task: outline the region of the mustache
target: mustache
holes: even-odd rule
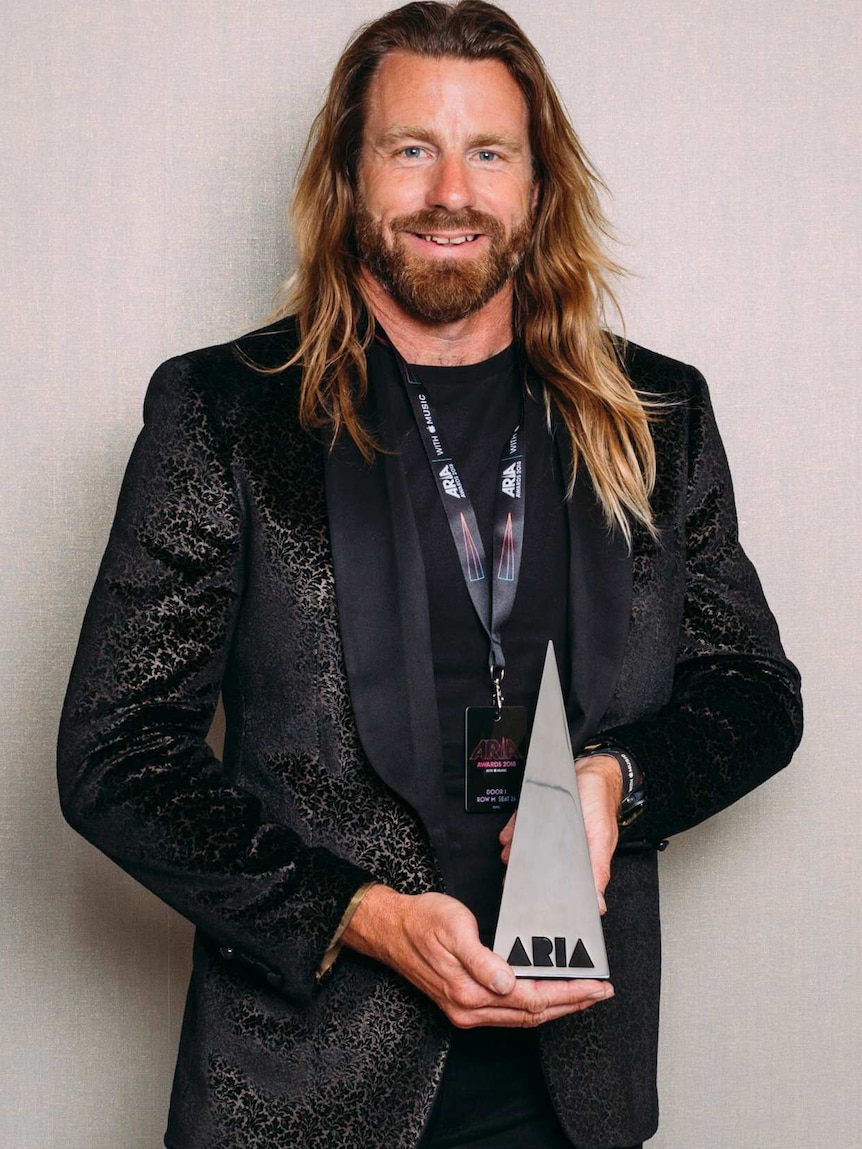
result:
[[[502,238],[504,234],[503,226],[497,218],[489,214],[474,209],[466,208],[453,213],[441,208],[432,208],[393,218],[391,225],[393,230],[424,234],[437,231],[452,231],[485,234],[492,238]]]

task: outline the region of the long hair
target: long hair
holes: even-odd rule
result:
[[[514,277],[514,324],[528,361],[544,384],[547,410],[554,404],[569,433],[572,450],[571,492],[580,459],[587,467],[608,525],[616,524],[630,540],[632,519],[653,531],[649,499],[655,472],[655,455],[646,410],[620,366],[619,341],[604,327],[605,306],[616,305],[608,280],[620,271],[603,248],[609,233],[598,196],[602,185],[584,152],[540,56],[513,19],[496,6],[479,0],[449,4],[420,0],[396,9],[357,31],[335,67],[324,105],[314,122],[296,183],[292,212],[298,248],[298,269],[285,286],[276,316],[297,315],[299,349],[286,365],[302,364],[300,419],[307,428],[327,428],[333,442],[344,429],[369,460],[378,447],[358,414],[368,386],[365,351],[375,326],[363,295],[354,233],[357,171],[368,87],[383,57],[396,49],[424,56],[502,61],[518,85],[527,104],[534,169],[540,188],[531,244]]]

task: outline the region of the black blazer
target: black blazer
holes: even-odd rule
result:
[[[371,877],[409,894],[446,887],[448,861],[439,777],[440,761],[422,557],[404,475],[394,454],[365,465],[349,440],[330,453],[297,425],[297,372],[266,376],[248,366],[282,363],[296,344],[289,320],[240,341],[173,359],[156,372],[146,400],[144,428],[129,464],[111,537],[85,620],[62,720],[59,765],[62,808],[72,825],[198,927],[166,1143],[184,1149],[413,1147],[428,1117],[449,1048],[449,1025],[431,1003],[389,969],[346,949],[320,980],[318,967],[353,891]],[[649,779],[649,809],[616,857],[604,927],[616,997],[584,1013],[548,1024],[541,1031],[542,1064],[556,1108],[574,1143],[591,1149],[641,1141],[657,1127],[655,1076],[660,954],[655,844],[732,803],[788,762],[802,730],[797,673],[784,657],[756,576],[738,543],[730,481],[703,379],[694,369],[629,345],[626,362],[635,387],[669,401],[653,426],[659,466],[653,503],[661,540],[636,532],[632,552],[604,528],[588,480],[581,476],[570,504],[572,606],[570,719],[574,745],[604,729],[633,751]],[[220,689],[228,718],[224,763],[216,761],[204,741]]]

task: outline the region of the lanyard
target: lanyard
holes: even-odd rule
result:
[[[493,513],[493,565],[490,573],[472,502],[459,476],[455,462],[444,447],[441,432],[425,389],[399,354],[395,352],[401,374],[459,558],[465,583],[477,616],[489,639],[489,667],[492,681],[494,706],[499,710],[503,703],[502,682],[505,664],[500,633],[511,615],[517,591],[523,545],[526,488],[522,442],[523,415],[504,445],[499,462]]]

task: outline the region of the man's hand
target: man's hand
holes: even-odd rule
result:
[[[610,878],[610,864],[618,839],[617,813],[622,796],[622,779],[619,766],[614,758],[598,753],[577,760],[575,766],[590,858],[600,912],[606,913],[604,893]],[[507,864],[510,856],[516,818],[514,814],[499,836],[502,848],[502,861]]]
[[[584,1009],[613,995],[613,988],[607,981],[518,979],[506,961],[481,944],[474,915],[461,903],[445,894],[402,895],[384,885],[371,886],[360,903],[341,938],[345,944],[392,967],[438,1005],[454,1025],[460,1028],[483,1026],[531,1027]]]

